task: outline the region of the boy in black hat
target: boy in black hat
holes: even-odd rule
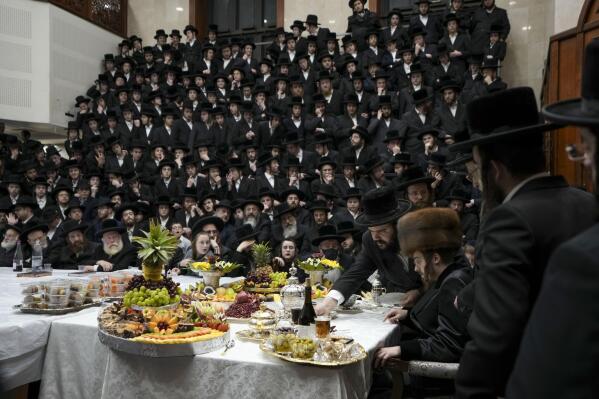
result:
[[[448,78],[443,78],[438,83],[438,91],[441,97],[441,101],[439,101],[437,111],[440,121],[440,127],[443,132],[452,139],[460,132],[464,131],[466,128],[466,110],[465,105],[462,101],[460,94],[461,90],[460,86],[454,81]]]
[[[460,69],[465,70],[467,65],[466,61],[471,52],[471,44],[469,36],[461,31],[460,28],[461,23],[459,15],[456,13],[448,13],[445,17],[443,22],[446,28],[446,32],[439,42],[439,45],[444,44],[448,50],[448,55],[452,62],[460,67]]]
[[[385,137],[389,131],[398,131],[400,136],[404,136],[406,129],[406,124],[392,116],[393,106],[391,96],[388,95],[378,96],[378,109],[376,118],[372,118],[368,126],[368,131],[372,145],[381,153],[386,151],[385,144]]]
[[[409,36],[407,30],[402,26],[403,20],[403,16],[401,10],[398,8],[392,8],[387,15],[387,20],[388,26],[382,29],[380,37],[382,43],[395,43],[398,48],[402,48],[407,45],[410,45]]]
[[[449,54],[450,50],[448,46],[444,43],[440,43],[437,47],[437,64],[432,68],[431,75],[434,83],[442,79],[453,79],[461,88],[464,71],[465,73],[465,66],[453,61]]]
[[[437,44],[443,33],[443,28],[441,22],[436,15],[430,13],[430,0],[416,0],[415,4],[418,9],[418,15],[412,16],[410,19],[410,31],[421,30],[427,37],[427,41],[431,44]]]
[[[399,113],[402,115],[411,110],[414,105],[413,94],[420,90],[424,90],[431,98],[434,94],[433,88],[427,85],[425,81],[425,71],[420,63],[411,64],[409,71],[406,76],[409,80],[406,87],[402,88],[399,93]]]
[[[344,108],[345,112],[341,115],[337,115],[337,121],[338,127],[334,133],[335,140],[337,148],[341,151],[345,150],[350,146],[350,142],[349,138],[351,129],[355,126],[360,126],[366,128],[368,124],[368,120],[363,115],[359,114],[358,106],[360,102],[357,94],[352,89],[352,93],[344,95]]]
[[[417,90],[412,95],[413,105],[412,109],[407,111],[402,117],[402,121],[407,124],[406,139],[404,143],[404,150],[408,152],[414,156],[424,151],[422,143],[418,138],[419,132],[424,128],[438,128],[440,124],[440,119],[433,106],[433,97],[425,90]]]
[[[481,0],[481,7],[476,9],[472,17],[470,31],[471,31],[472,45],[473,49],[480,52],[488,41],[490,29],[492,25],[497,25],[499,28],[499,36],[501,41],[505,41],[510,33],[511,28],[509,19],[506,10],[495,5],[495,0]]]
[[[479,269],[474,287],[476,299],[468,328],[473,339],[467,345],[461,360],[456,382],[457,397],[505,396],[505,388],[512,369],[526,323],[538,294],[549,257],[557,246],[590,226],[596,203],[592,195],[568,186],[564,178],[547,176],[543,133],[554,127],[541,121],[534,92],[531,88],[524,87],[500,91],[469,103],[467,115],[471,133],[470,139],[454,145],[449,150],[473,149],[474,160],[481,169],[483,188],[483,215],[485,219],[477,243],[477,265]]]
[[[498,70],[500,67],[500,61],[495,58],[488,58],[483,58],[481,69],[483,78],[482,83],[485,88],[487,93],[492,93],[507,89],[508,86],[502,79],[498,74]]]
[[[178,200],[180,197],[180,187],[173,175],[173,171],[176,167],[175,162],[165,159],[159,162],[158,169],[159,177],[154,186],[154,195],[156,198],[162,196],[171,198],[171,201],[175,209],[179,208]]]

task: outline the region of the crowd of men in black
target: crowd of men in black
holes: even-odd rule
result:
[[[4,238],[0,250],[0,266],[10,266],[19,238],[27,260],[36,241],[42,244],[45,259],[54,267],[108,271],[139,265],[132,237],[142,234],[152,219],[180,237],[180,246],[167,268],[184,273],[190,262],[212,254],[244,264],[242,275],[252,269],[251,245],[263,241],[274,247],[279,268],[286,271],[295,260],[316,254],[341,261],[344,273],[330,276],[335,285],[317,313],[328,311],[368,285],[368,279],[375,271],[388,291],[406,292],[402,305],[387,316],[390,321],[404,324],[402,336],[377,352],[376,365],[384,365],[390,357],[457,362],[465,351],[457,382],[460,397],[480,397],[481,392],[503,395],[528,315],[541,288],[541,275],[553,249],[585,227],[580,224],[595,206],[591,195],[568,187],[562,179],[545,176],[542,134],[550,126],[542,123],[531,88],[508,89],[499,75],[510,27],[506,11],[487,0],[473,10],[463,10],[462,0],[451,0],[444,15],[429,14],[430,0],[416,0],[418,14],[405,22],[399,9],[389,11],[385,28],[379,25],[379,17],[365,8],[366,0],[350,0],[347,32],[338,45],[337,34],[321,26],[315,14],[293,22],[288,33],[282,27],[260,61],[254,57],[255,43],[242,39],[220,40],[217,26],[210,25],[207,39],[200,41],[195,27],[156,31],[155,43],[145,46],[137,35],[120,42],[117,55],[104,55],[104,71],[85,95],[76,97],[76,118],[68,124],[64,146],[68,159],[54,146],[43,146],[24,132],[21,138],[2,134],[2,190],[0,215]],[[514,289],[523,282],[513,276],[473,278],[474,269],[509,269],[509,259],[530,259],[525,290]],[[550,235],[546,210],[556,219],[563,206],[580,215],[556,220],[561,232]],[[425,382],[424,389],[447,389],[447,385]],[[480,214],[484,215],[483,230],[478,234]],[[491,325],[505,325],[490,334]]]

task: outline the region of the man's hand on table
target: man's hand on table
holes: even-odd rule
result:
[[[385,317],[384,321],[388,321],[393,324],[397,324],[400,321],[405,319],[408,313],[407,309],[399,308],[394,308],[387,313]]]
[[[102,267],[103,271],[108,272],[112,270],[113,268],[113,264],[107,261],[102,260],[98,260],[100,261],[97,261],[97,265]]]
[[[326,297],[320,304],[319,304],[315,307],[315,311],[316,315],[323,315],[330,314],[330,312],[336,308],[338,304],[336,299]]]

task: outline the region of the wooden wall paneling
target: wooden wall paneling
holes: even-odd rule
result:
[[[197,28],[198,32],[198,40],[202,40],[206,37],[208,33],[208,29],[209,7],[208,0],[190,0],[190,18],[191,24]]]
[[[284,15],[284,8],[285,0],[276,0],[276,26],[279,27],[283,27],[285,26]]]

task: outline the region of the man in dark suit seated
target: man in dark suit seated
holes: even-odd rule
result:
[[[54,269],[72,269],[77,270],[79,265],[86,265],[91,269],[96,262],[94,254],[100,244],[87,240],[84,233],[88,226],[85,224],[81,224],[74,220],[68,220],[63,224],[64,238],[63,245],[57,246],[50,254],[49,261]]]
[[[336,281],[331,290],[323,302],[316,306],[315,310],[317,314],[327,314],[352,294],[377,270],[383,283],[388,292],[406,292],[400,305],[409,306],[415,304],[420,294],[421,280],[415,271],[409,269],[405,261],[396,255],[399,249],[395,224],[398,219],[410,210],[411,206],[407,201],[398,201],[395,195],[395,191],[390,187],[384,187],[366,193],[363,198],[364,213],[358,218],[358,223],[368,226],[368,231],[362,236],[363,248],[357,257],[351,269],[345,273]]]
[[[543,132],[553,130],[554,126],[540,122],[535,93],[531,88],[523,87],[497,92],[469,103],[467,114],[471,133],[470,139],[449,147],[453,152],[473,148],[474,160],[481,170],[481,178],[484,183],[483,223],[476,246],[476,262],[478,269],[474,285],[468,285],[468,290],[474,289],[474,305],[468,328],[472,339],[466,346],[456,379],[456,397],[460,398],[505,396],[505,390],[528,318],[539,293],[548,260],[556,247],[592,225],[596,202],[591,194],[567,185],[564,177],[547,175]]]
[[[349,255],[345,254],[342,250],[341,244],[344,240],[343,236],[337,233],[337,229],[335,225],[327,224],[318,229],[318,235],[313,239],[311,244],[318,249],[316,253],[329,260],[337,261],[341,266],[343,270],[333,270],[329,271],[325,274],[325,278],[333,283],[338,280],[341,275],[351,269],[353,264],[353,258]]]
[[[89,268],[95,271],[109,271],[126,269],[130,266],[135,266],[137,262],[137,251],[135,247],[130,244],[125,243],[122,237],[125,230],[115,219],[106,219],[102,224],[99,234],[101,238],[101,245],[97,246],[93,254],[95,264]]]

